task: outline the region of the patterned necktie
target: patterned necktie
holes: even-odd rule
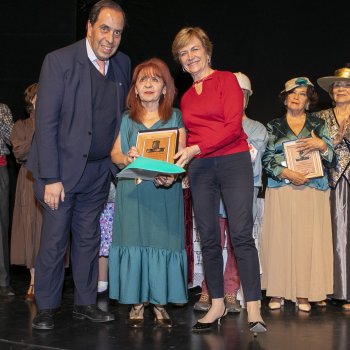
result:
[[[106,62],[98,59],[96,59],[97,65],[98,63],[99,71],[102,75],[105,75],[105,66]]]

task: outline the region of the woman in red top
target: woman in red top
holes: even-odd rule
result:
[[[247,303],[248,319],[250,330],[255,333],[266,331],[266,326],[262,319],[260,312],[261,293],[258,256],[252,235],[253,221],[252,215],[253,185],[253,175],[247,139],[242,127],[243,94],[235,76],[232,72],[213,70],[210,65],[211,61],[212,45],[207,35],[200,27],[185,27],[177,34],[173,42],[172,51],[174,57],[181,65],[183,70],[191,74],[194,82],[181,99],[181,107],[184,123],[187,130],[187,147],[178,152],[175,156],[178,165],[183,166],[189,164],[188,169],[194,212],[201,239],[201,244],[206,281],[212,300],[212,306],[204,317],[193,326],[192,331],[210,330],[214,324],[219,324],[221,318],[227,314],[224,304],[223,262],[218,215],[221,194],[224,202],[229,224],[231,238],[234,248],[245,299]]]

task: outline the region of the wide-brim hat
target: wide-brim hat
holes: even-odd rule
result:
[[[285,89],[280,92],[282,93],[287,92],[292,90],[297,87],[308,86],[314,86],[309,79],[310,78],[304,77],[298,77],[288,80],[285,84]]]
[[[328,92],[332,84],[337,81],[350,81],[350,69],[349,67],[345,67],[339,69],[334,72],[334,76],[330,76],[322,77],[317,80],[318,85],[324,90]]]

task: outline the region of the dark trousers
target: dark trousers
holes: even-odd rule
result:
[[[79,182],[72,191],[66,193],[64,202],[60,202],[58,210],[52,210],[43,202],[44,186],[39,181],[35,181],[35,192],[43,207],[43,221],[40,247],[35,266],[35,296],[38,309],[50,309],[59,307],[61,303],[62,291],[64,279],[64,259],[71,232],[71,263],[75,288],[74,297],[74,303],[78,305],[96,304],[98,272],[98,259],[100,236],[99,229],[99,217],[107,200],[111,175],[107,161],[88,162],[85,170]]]
[[[8,241],[9,219],[9,181],[8,170],[6,166],[0,166],[0,286],[4,287],[9,285],[9,246]]]
[[[189,167],[190,188],[192,193],[194,214],[200,236],[205,276],[209,291],[212,298],[219,298],[224,297],[223,262],[219,222],[218,218],[220,199],[221,195],[225,206],[230,231],[231,241],[233,246],[244,295],[246,301],[253,301],[261,299],[261,290],[258,255],[252,235],[253,223],[252,211],[253,199],[253,172],[249,152],[242,152],[226,156],[193,159]]]

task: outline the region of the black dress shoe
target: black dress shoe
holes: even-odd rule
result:
[[[73,317],[79,319],[87,319],[93,322],[105,322],[114,321],[115,319],[114,315],[110,313],[104,311],[98,308],[96,304],[92,304],[90,305],[74,305],[73,312]]]
[[[220,317],[214,321],[209,323],[205,323],[197,321],[197,323],[192,327],[192,331],[195,332],[201,332],[208,331],[212,330],[212,326],[217,325],[219,326],[221,323],[221,319],[223,319],[227,314],[227,309],[225,308],[224,312],[221,317]]]
[[[49,330],[54,328],[54,321],[53,317],[55,313],[55,309],[41,309],[43,310],[39,310],[32,322],[32,328],[42,330]]]
[[[9,296],[15,296],[15,293],[13,289],[9,286],[0,286],[0,296],[4,297]]]

